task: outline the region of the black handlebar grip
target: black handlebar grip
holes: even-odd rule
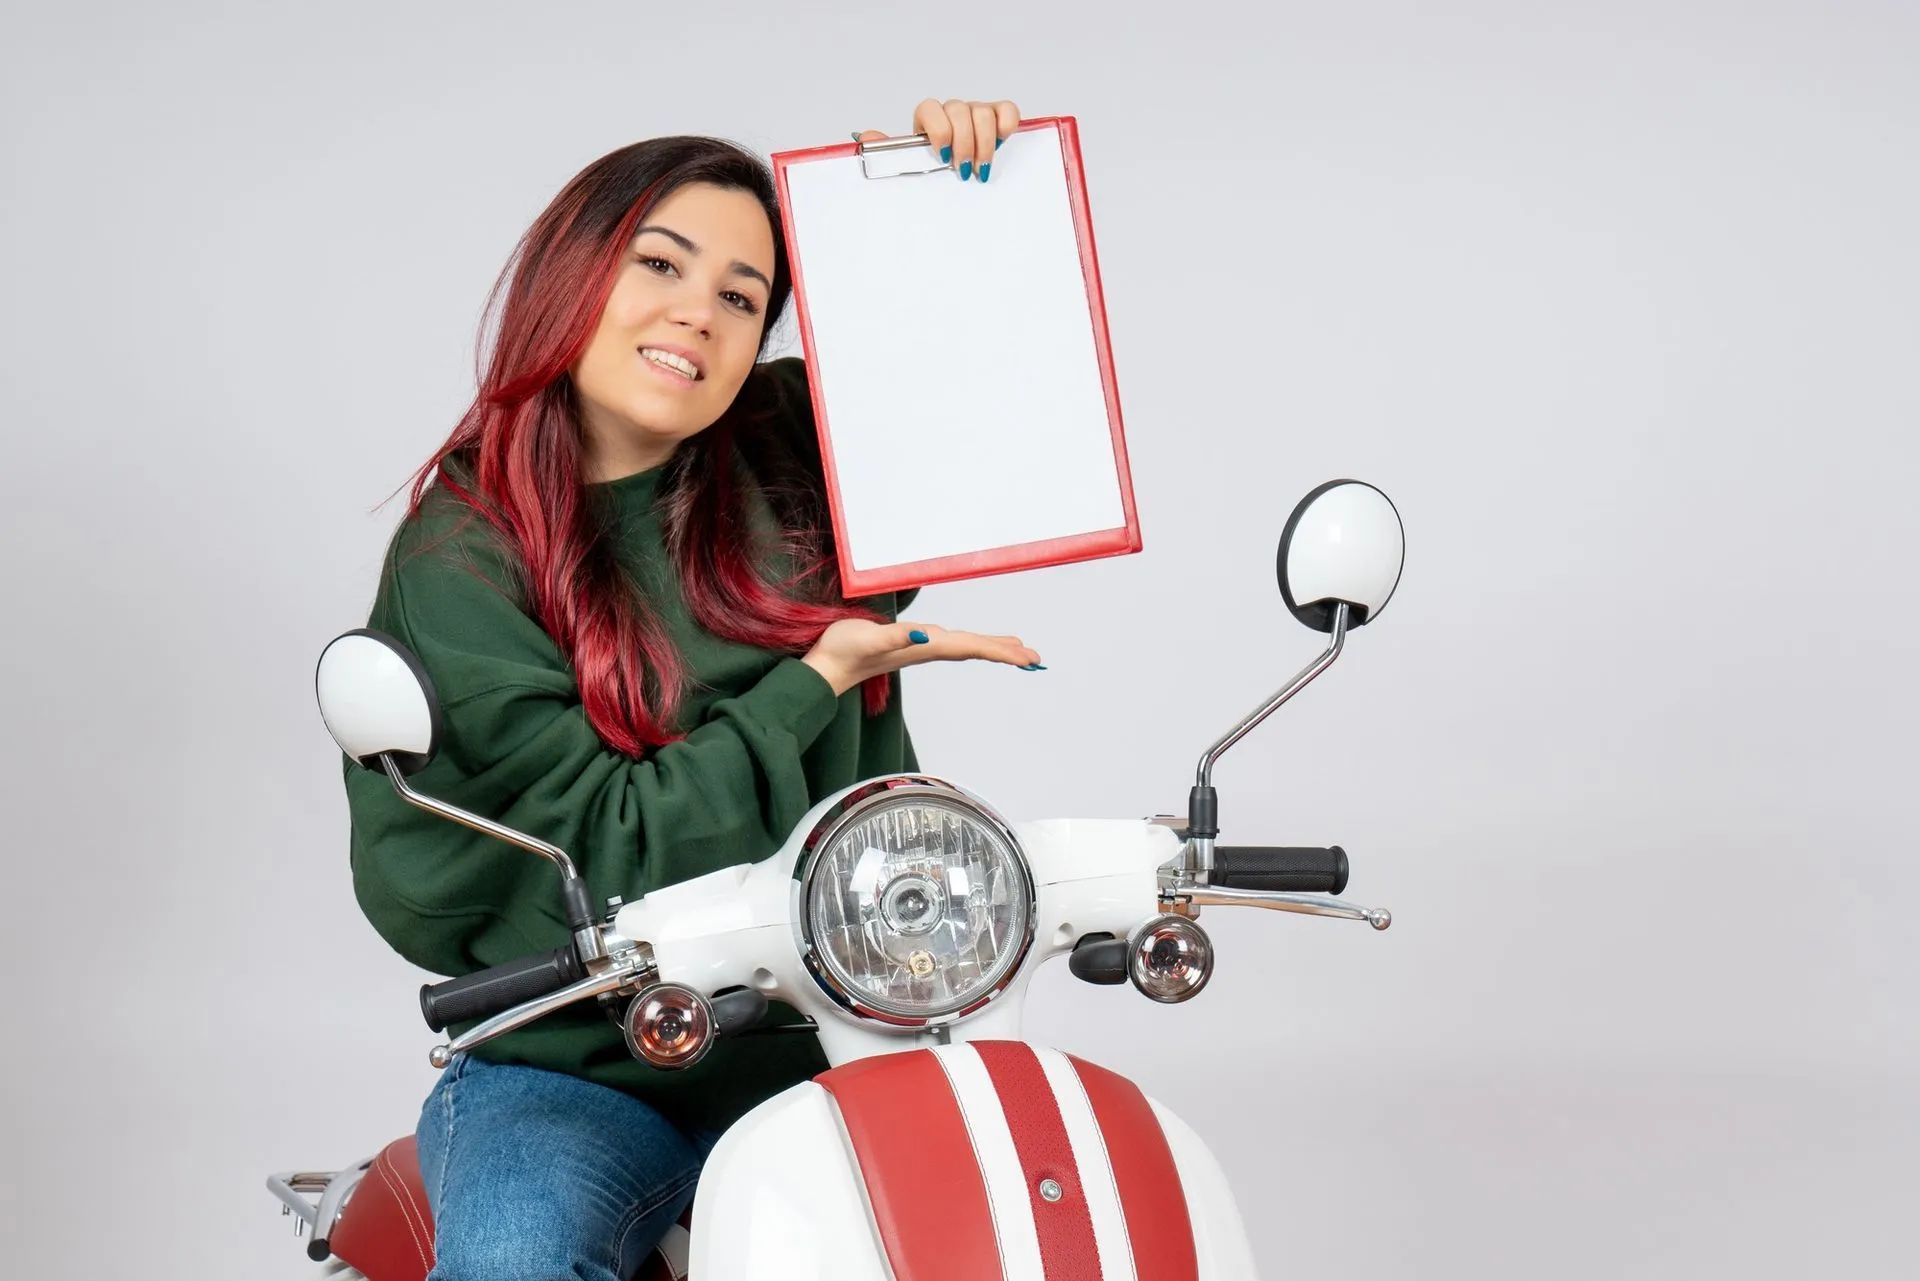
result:
[[[437,984],[423,985],[420,991],[420,1007],[428,1027],[437,1032],[455,1023],[487,1018],[527,1001],[560,989],[584,977],[584,970],[570,945],[521,958]]]
[[[1348,883],[1349,861],[1342,847],[1295,847],[1215,846],[1210,883],[1216,886],[1267,891],[1342,893]]]

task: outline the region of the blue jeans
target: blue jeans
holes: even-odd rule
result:
[[[719,1133],[684,1135],[650,1106],[622,1092],[571,1075],[518,1065],[500,1065],[460,1053],[443,1073],[423,1105],[417,1136],[421,1174],[435,1220],[437,1260],[428,1281],[543,1281],[548,1278],[625,1281],[692,1200],[699,1169]]]

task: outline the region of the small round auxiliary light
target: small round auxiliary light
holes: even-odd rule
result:
[[[681,984],[659,982],[644,989],[630,1002],[623,1023],[628,1048],[635,1057],[663,1070],[690,1067],[703,1057],[713,1041],[714,1023],[710,1003],[696,991]]]
[[[1213,951],[1209,938],[1198,925],[1180,916],[1163,915],[1144,922],[1128,939],[1128,971],[1137,990],[1161,1003],[1178,1003],[1194,997],[1206,985],[1212,969]]]

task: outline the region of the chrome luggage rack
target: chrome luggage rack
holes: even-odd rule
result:
[[[321,1263],[331,1257],[330,1236],[354,1191],[373,1163],[374,1156],[341,1170],[330,1172],[282,1172],[267,1177],[267,1186],[282,1203],[282,1216],[294,1216],[296,1236],[313,1233],[306,1247],[309,1258]],[[327,1276],[360,1276],[341,1261],[335,1260],[336,1267],[328,1271]]]

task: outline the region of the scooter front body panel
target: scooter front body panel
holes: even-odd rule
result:
[[[860,1178],[847,1147],[831,1095],[820,1085],[805,1081],[764,1102],[727,1130],[705,1163],[694,1207],[690,1277],[708,1281],[733,1281],[777,1277],[784,1281],[894,1281],[876,1244]]]
[[[730,1129],[707,1162],[694,1208],[693,1281],[732,1281],[768,1275],[874,1281],[1038,1281],[1060,1275],[1123,1281],[1245,1281],[1255,1275],[1241,1220],[1222,1171],[1189,1128],[1120,1077],[1063,1054],[1013,1041],[981,1041],[849,1062],[767,1101]]]

